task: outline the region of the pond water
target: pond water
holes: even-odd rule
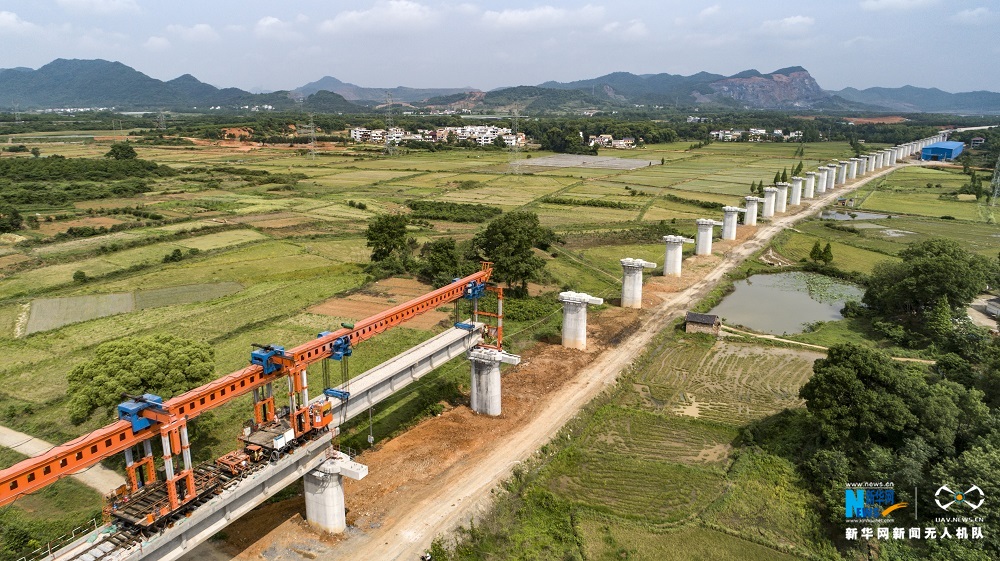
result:
[[[821,219],[836,220],[844,220],[848,221],[853,220],[875,220],[887,218],[888,215],[884,214],[865,212],[854,210],[826,210],[821,213]]]
[[[802,332],[806,323],[843,319],[840,312],[847,300],[860,300],[864,292],[856,285],[814,273],[791,272],[776,274],[754,275],[745,280],[735,282],[735,290],[709,313],[719,315],[727,325],[739,324],[759,332],[781,335]]]

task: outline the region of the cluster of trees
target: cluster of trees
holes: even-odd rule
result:
[[[597,155],[598,151],[597,146],[589,146],[584,143],[584,138],[580,136],[579,132],[573,129],[557,127],[553,126],[544,131],[541,135],[534,137],[539,143],[543,150],[550,150],[557,153]]]
[[[926,559],[994,559],[1000,557],[1000,543],[993,540],[931,540],[843,544],[844,527],[859,525],[844,518],[844,488],[851,482],[894,482],[897,501],[916,503],[922,518],[915,521],[912,507],[892,513],[894,527],[931,526],[929,513],[938,512],[931,495],[942,484],[961,491],[976,483],[990,496],[1000,475],[1000,344],[986,330],[959,319],[974,295],[996,280],[997,264],[963,249],[954,241],[934,239],[912,245],[901,254],[902,261],[878,265],[868,282],[862,308],[856,306],[853,312],[868,314],[874,321],[901,326],[901,341],[924,344],[939,358],[933,366],[897,360],[867,345],[849,344],[831,346],[826,358],[816,361],[812,378],[800,389],[807,409],[787,411],[754,424],[745,430],[744,441],[792,459],[814,492],[823,501],[835,542],[859,549],[851,554],[866,555],[880,547],[880,558],[909,560]],[[981,525],[994,532],[1000,505],[988,500],[978,511],[961,513],[986,518]]]
[[[460,243],[452,238],[444,238],[426,243],[419,248],[419,258],[413,256],[418,246],[415,240],[407,235],[409,216],[401,214],[387,214],[376,216],[370,221],[366,232],[367,246],[372,249],[370,272],[378,277],[405,272],[412,272],[436,286],[447,284],[455,278],[468,275],[478,269],[480,261],[492,261],[494,265],[493,279],[526,292],[527,282],[540,279],[545,262],[535,254],[534,247],[545,249],[555,240],[554,232],[540,225],[537,215],[531,212],[517,211],[501,215],[488,223],[485,228],[468,241]]]
[[[150,393],[166,398],[173,397],[208,381],[214,377],[214,350],[209,344],[170,335],[156,335],[148,337],[126,337],[101,344],[95,350],[91,360],[74,368],[67,377],[70,420],[78,425],[97,411],[104,417],[110,417],[125,393],[135,395]]]
[[[106,159],[70,158],[54,155],[49,157],[36,159],[22,158],[12,158],[0,159],[0,176],[7,182],[13,183],[33,181],[114,181],[134,178],[165,177],[176,175],[176,171],[168,166],[156,164],[155,162],[133,158],[121,159],[110,158]]]
[[[832,247],[830,243],[821,248],[821,244],[819,240],[817,240],[812,248],[809,257],[815,264],[821,261],[826,265],[830,265],[834,259],[833,256]]]
[[[850,306],[848,312],[866,314],[872,318],[874,326],[898,343],[913,347],[920,347],[932,342],[939,347],[961,347],[977,331],[969,327],[954,329],[955,325],[964,326],[965,310],[975,296],[985,290],[988,284],[996,285],[998,278],[997,261],[966,251],[957,241],[944,239],[931,239],[910,245],[899,253],[900,261],[877,263],[866,283],[866,291],[862,301],[864,308]],[[981,332],[977,338],[986,337]]]
[[[459,203],[440,201],[411,201],[406,204],[411,210],[411,218],[430,220],[446,220],[454,222],[464,222],[483,223],[501,214],[503,210],[488,205]]]

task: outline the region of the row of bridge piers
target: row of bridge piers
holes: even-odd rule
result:
[[[724,206],[721,221],[705,218],[696,220],[697,233],[694,240],[678,235],[663,236],[662,240],[665,244],[663,275],[681,277],[684,244],[695,244],[695,256],[711,255],[715,226],[721,226],[721,240],[736,240],[739,217],[742,213],[744,226],[756,226],[759,218],[768,219],[787,212],[789,206],[795,207],[860,177],[894,165],[903,158],[916,154],[926,145],[941,139],[934,137],[827,164],[805,174],[763,189],[763,197],[745,196],[745,207]],[[357,477],[368,470],[362,466],[329,461],[306,476],[306,496],[307,516],[312,524],[328,532],[342,532],[346,528],[342,480],[344,476]],[[471,365],[471,408],[478,414],[497,416],[501,414],[501,364],[519,364],[521,358],[495,349],[473,347],[466,353]],[[604,299],[584,293],[568,291],[559,294],[558,299],[562,304],[562,346],[583,351],[587,348],[587,311],[589,306],[603,305]],[[620,259],[623,272],[621,299],[621,307],[637,309],[642,307],[643,272],[659,265],[637,258]]]

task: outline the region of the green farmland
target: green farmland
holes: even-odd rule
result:
[[[693,149],[686,143],[647,146],[640,150],[601,153],[655,162],[637,170],[533,167],[525,154],[515,167],[508,153],[458,150],[432,153],[415,150],[389,157],[358,149],[323,150],[314,158],[274,145],[238,151],[224,146],[137,146],[138,157],[171,167],[178,173],[148,179],[145,191],[133,195],[34,202],[20,209],[39,223],[0,242],[0,349],[12,358],[0,366],[0,424],[55,443],[69,440],[105,424],[111,417],[101,410],[79,425],[50,420],[68,418],[67,374],[91,358],[97,345],[122,337],[172,334],[210,343],[219,376],[247,365],[251,342],[297,345],[351,317],[315,311],[327,300],[378,294],[365,270],[370,254],[364,235],[369,220],[380,213],[409,212],[407,203],[418,200],[490,205],[503,211],[530,210],[564,242],[538,254],[545,260],[537,317],[504,324],[514,353],[558,332],[559,318],[553,292],[575,290],[610,299],[619,295],[622,256],[663,263],[663,247],[651,228],[668,227],[693,237],[695,219],[719,214],[699,204],[742,204],[750,185],[803,162],[805,169],[854,154],[847,142],[805,144],[802,157],[797,144],[717,143]],[[665,335],[606,402],[597,404],[572,435],[526,482],[540,518],[506,520],[535,551],[555,551],[531,526],[546,527],[553,508],[576,512],[574,535],[588,558],[691,559],[785,559],[826,556],[808,498],[789,502],[764,524],[751,511],[761,489],[804,497],[794,471],[783,459],[738,449],[733,440],[743,424],[799,404],[798,389],[809,376],[813,355],[740,343],[714,346],[703,338]],[[937,236],[952,237],[982,255],[995,256],[1000,244],[989,212],[979,204],[948,195],[961,186],[962,176],[951,171],[904,170],[858,196],[862,209],[893,214],[855,232],[829,228],[820,220],[805,221],[777,238],[772,249],[794,262],[806,259],[815,240],[831,241],[837,268],[862,274],[912,241]],[[467,366],[454,362],[422,380],[415,389],[375,409],[372,430],[378,440],[431,413],[441,400],[457,401],[468,388]],[[110,316],[25,330],[33,300],[135,293],[135,307]],[[204,427],[192,447],[200,462],[230,450],[249,411],[249,398],[240,399],[195,422]],[[359,346],[350,365],[352,376],[431,336],[440,327],[395,329]],[[483,224],[426,219],[407,227],[417,245],[446,237],[470,239]],[[70,489],[81,506],[35,530],[45,541],[99,510],[101,500],[88,489]],[[62,507],[42,493],[9,508],[20,528],[34,528],[36,513],[51,514]],[[77,144],[40,143],[43,154],[95,159],[108,151],[107,143],[89,141]],[[365,446],[366,422],[345,429],[349,444]],[[196,300],[185,296],[192,286],[226,287]],[[322,386],[319,369],[310,373],[310,386]],[[53,186],[71,193],[71,181],[53,181]],[[6,466],[18,460],[10,453],[1,457]],[[550,154],[532,151],[531,160]]]

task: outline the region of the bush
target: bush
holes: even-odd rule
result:
[[[83,270],[78,270],[74,272],[72,279],[76,282],[80,283],[84,283],[89,280],[87,275]]]
[[[454,222],[468,222],[473,223],[486,222],[502,214],[502,210],[488,205],[458,203],[435,201],[412,201],[406,204],[412,210],[411,217],[419,219],[429,219],[446,220]]]

